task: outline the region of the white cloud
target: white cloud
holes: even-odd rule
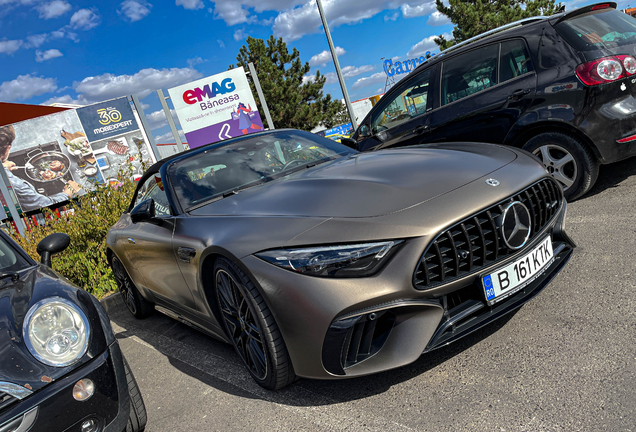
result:
[[[158,129],[168,125],[168,121],[166,117],[165,113],[162,108],[162,110],[155,111],[149,114],[146,114],[146,118],[149,126],[151,130]],[[174,120],[177,121],[177,116],[175,110],[170,110]],[[170,134],[171,138],[173,136]]]
[[[71,10],[71,5],[65,1],[61,0],[55,0],[48,3],[44,3],[37,6],[36,5],[36,9],[39,13],[39,17],[43,19],[50,19],[58,17],[65,14]]]
[[[304,75],[302,79],[302,83],[303,85],[311,82],[315,81],[315,79],[316,75]]]
[[[309,61],[309,65],[313,67],[318,66],[326,66],[327,63],[332,61],[332,56],[330,51],[326,50],[311,57]],[[339,47],[335,47],[336,55],[341,56],[347,52],[343,48]]]
[[[328,84],[338,83],[338,78],[336,73],[335,72],[325,73],[326,80],[325,83]]]
[[[434,39],[438,37],[438,35],[432,35],[413,45],[406,55],[408,58],[424,56],[427,51],[434,52],[439,51],[439,47],[435,44]],[[452,38],[452,34],[446,33],[442,35],[447,39]]]
[[[214,19],[223,19],[228,26],[244,23],[252,23],[258,19],[255,15],[249,17],[249,11],[242,6],[240,2],[231,1],[231,2],[222,1],[215,3],[214,12]]]
[[[1,53],[8,54],[12,54],[18,50],[22,46],[24,42],[21,40],[2,40],[4,41],[0,41],[0,55]]]
[[[25,45],[26,48],[37,48],[46,42],[52,40],[63,38],[65,37],[69,39],[78,42],[77,34],[69,31],[65,28],[62,29],[48,33],[39,34],[27,36],[27,42]]]
[[[140,98],[144,98],[152,92],[158,89],[168,88],[189,82],[202,77],[201,73],[191,68],[175,68],[158,70],[153,68],[148,68],[139,71],[133,75],[115,75],[108,73],[98,76],[85,78],[80,82],[74,84],[74,88],[77,93],[81,93],[87,100],[94,101],[100,101],[132,94],[137,94]]]
[[[80,9],[71,16],[70,22],[70,26],[76,29],[89,30],[99,25],[100,19],[99,15],[94,11],[90,9]]]
[[[158,144],[174,143],[175,141],[174,136],[170,130],[169,132],[168,132],[164,134],[155,136],[155,142]],[[182,130],[178,129],[178,132],[182,142],[186,142],[185,134]]]
[[[148,15],[151,11],[152,5],[145,0],[126,0],[121,3],[121,8],[117,13],[122,14],[132,22],[138,21],[142,19]]]
[[[183,6],[185,9],[194,10],[205,8],[202,0],[176,0],[176,5],[179,6]]]
[[[435,11],[434,13],[430,15],[426,23],[426,25],[433,26],[439,26],[444,25],[451,24],[451,22],[449,18],[438,11]]]
[[[379,72],[367,77],[361,78],[356,81],[352,86],[353,89],[365,87],[379,83],[383,83],[386,82],[387,76],[384,72]]]
[[[239,41],[245,39],[248,35],[245,31],[244,29],[237,29],[234,33],[233,37],[235,41]]]
[[[400,13],[396,12],[391,15],[386,15],[384,16],[384,20],[385,22],[392,21],[396,21],[399,16],[399,14]]]
[[[359,67],[349,66],[345,66],[342,70],[343,77],[346,79],[360,75],[360,74],[369,72],[375,69],[375,66],[371,65],[364,65]]]
[[[205,60],[200,57],[196,57],[187,60],[187,63],[190,68],[194,68],[194,66],[208,61],[206,58]]]
[[[223,40],[219,39],[217,39],[217,43],[219,44],[220,48],[225,48],[225,44]]]
[[[409,4],[407,3],[402,5],[401,8],[402,13],[405,18],[411,18],[418,17],[431,14],[436,10],[436,6],[434,1],[429,2],[424,2],[420,4]],[[410,2],[413,3],[418,3],[416,2]]]
[[[63,55],[59,50],[55,49],[50,49],[43,52],[39,50],[36,51],[36,62],[41,62],[55,58],[60,57],[64,56]]]
[[[52,92],[57,89],[56,78],[46,78],[28,75],[21,75],[11,81],[7,81],[0,84],[0,100],[9,102],[19,100],[27,100],[33,97]]]
[[[80,105],[86,105],[90,103],[90,102],[84,99],[81,95],[78,99],[73,99],[69,94],[62,96],[57,96],[49,99],[41,103],[40,105],[51,105],[55,103],[67,104]]]

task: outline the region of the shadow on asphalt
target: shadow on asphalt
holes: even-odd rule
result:
[[[449,345],[423,355],[415,362],[400,368],[368,376],[339,380],[322,380],[300,379],[290,386],[277,392],[267,392],[266,397],[278,403],[293,406],[315,406],[328,405],[360,399],[382,394],[393,386],[424,374],[489,337],[506,325],[519,309],[518,309],[479,330]],[[111,321],[127,330],[117,334],[118,340],[134,336],[166,355],[171,365],[176,369],[216,389],[240,397],[252,398],[260,397],[254,393],[245,389],[239,383],[235,385],[227,379],[220,379],[164,352],[157,344],[157,335],[185,344],[195,349],[225,360],[236,367],[244,377],[249,379],[249,373],[243,366],[239,357],[231,346],[158,312],[144,320],[137,320],[129,314],[122,302],[118,302],[118,309],[109,311]],[[300,390],[302,397],[297,397]]]
[[[578,200],[582,200],[589,198],[605,191],[606,190],[616,188],[622,182],[635,174],[636,174],[636,157],[619,162],[601,166],[598,179],[595,185],[586,195]]]

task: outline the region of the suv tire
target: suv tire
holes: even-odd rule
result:
[[[569,201],[573,201],[588,192],[596,182],[599,171],[599,163],[589,149],[574,136],[559,132],[545,132],[537,135],[528,141],[522,148],[538,157],[555,180],[563,187],[565,198]]]

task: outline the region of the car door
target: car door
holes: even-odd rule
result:
[[[398,84],[397,88],[381,99],[379,103],[358,131],[357,137],[359,150],[375,150],[390,147],[418,144],[427,140],[429,121],[428,111],[432,110],[432,86],[436,68],[432,67],[422,71]]]
[[[502,143],[510,129],[531,104],[536,92],[536,74],[525,41],[521,39],[514,39],[483,47],[467,52],[444,61],[441,65],[438,106],[430,113],[430,142],[464,141],[497,143]]]
[[[135,206],[148,199],[154,199],[155,205],[156,219],[149,221],[144,221],[131,224],[125,231],[122,241],[125,246],[125,252],[128,259],[142,277],[146,287],[154,293],[171,303],[189,308],[194,308],[194,301],[191,293],[183,277],[173,250],[172,241],[175,222],[175,218],[171,213],[170,208],[159,173],[149,178],[141,188],[135,201]]]

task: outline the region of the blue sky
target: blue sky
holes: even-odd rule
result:
[[[324,90],[335,98],[342,98],[314,0],[134,0],[97,2],[84,0],[0,0],[0,101],[36,104],[47,104],[55,102],[86,104],[135,93],[141,98],[154,135],[159,142],[173,142],[155,90],[168,88],[224,71],[232,64],[247,35],[266,39],[272,34],[285,40],[290,50],[295,46],[300,52],[301,60],[310,62],[312,75],[318,70],[329,78]],[[432,0],[322,0],[352,101],[383,92],[386,77],[382,71],[382,57],[404,59],[418,57],[427,51],[437,51],[432,39],[435,35],[451,33],[452,26],[446,18],[437,12]],[[566,3],[568,9],[590,3],[576,0]],[[627,2],[619,2],[619,8],[627,7]]]

